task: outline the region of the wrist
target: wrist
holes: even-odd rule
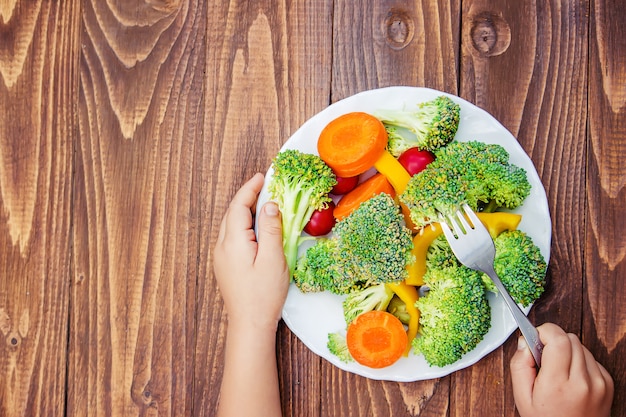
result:
[[[275,319],[265,319],[245,317],[228,316],[228,332],[232,333],[241,334],[254,335],[258,337],[270,336],[271,338],[275,338],[279,320]]]

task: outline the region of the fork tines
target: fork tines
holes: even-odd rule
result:
[[[443,219],[440,223],[442,227],[447,228],[452,232],[455,238],[457,238],[459,234],[466,234],[469,229],[474,229],[481,226],[481,222],[471,208],[466,204],[464,204],[456,211],[454,216],[450,215]]]

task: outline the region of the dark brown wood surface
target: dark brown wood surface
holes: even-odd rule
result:
[[[139,2],[0,0],[0,416],[213,416],[221,377],[226,319],[212,273],[212,250],[218,224],[233,193],[253,172],[264,172],[280,147],[303,122],[335,101],[364,90],[393,85],[425,86],[456,94],[489,111],[511,131],[535,163],[547,193],[553,228],[548,290],[530,313],[535,322],[553,321],[579,336],[616,379],[613,417],[626,416],[626,306],[625,302],[626,207],[626,51],[625,10],[617,0],[527,1],[510,0],[398,1],[199,1]],[[508,363],[516,344],[515,336],[474,366],[439,379],[408,383],[375,381],[341,371],[308,350],[283,324],[278,331],[278,360],[284,415],[301,417],[362,416],[515,416]]]

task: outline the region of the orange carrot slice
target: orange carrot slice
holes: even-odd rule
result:
[[[387,133],[382,122],[372,115],[362,112],[351,112],[338,117],[330,122],[321,132],[317,144],[319,156],[333,169],[338,176],[345,177],[350,177],[358,175],[366,171],[374,165],[385,150],[388,138]]]
[[[371,198],[375,195],[382,193],[386,193],[395,198],[395,191],[385,176],[379,173],[376,173],[340,199],[333,212],[334,217],[338,220],[345,218],[363,202]]]
[[[398,318],[387,312],[374,310],[358,315],[349,325],[347,330],[346,341],[349,352],[358,363],[373,368],[381,368],[389,366],[396,362],[405,352],[408,342],[408,338],[403,325]]]

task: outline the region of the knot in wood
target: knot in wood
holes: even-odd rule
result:
[[[407,46],[413,38],[414,32],[414,23],[408,12],[400,9],[393,8],[390,9],[385,18],[383,24],[383,31],[386,43],[394,50],[400,50]]]
[[[6,338],[6,342],[9,347],[14,349],[18,347],[20,343],[21,339],[17,334],[11,334]]]
[[[481,12],[471,18],[471,25],[470,32],[471,42],[475,50],[480,55],[486,57],[496,56],[503,53],[508,49],[511,39],[511,34],[509,25],[503,17],[497,14],[490,12]]]

